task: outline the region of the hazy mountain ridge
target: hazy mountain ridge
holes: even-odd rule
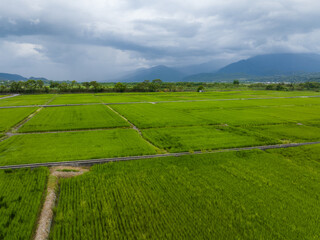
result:
[[[32,76],[28,78],[22,76],[17,74],[4,73],[0,73],[0,80],[7,81],[26,81],[30,79],[37,80],[47,81],[49,80],[43,77],[34,77]]]

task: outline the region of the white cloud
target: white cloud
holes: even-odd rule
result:
[[[58,79],[75,78],[82,80],[93,77],[99,80],[105,80],[120,72],[143,66],[149,66],[157,64],[179,65],[197,63],[217,59],[222,59],[231,61],[258,54],[277,52],[311,52],[320,53],[319,44],[320,1],[311,0],[227,0],[223,1],[213,0],[165,0],[161,1],[125,0],[80,0],[76,1],[54,0],[1,0],[0,5],[0,41],[2,45],[1,49],[10,50],[12,61],[5,62],[1,61],[0,68],[15,72],[15,66],[21,62],[25,62],[25,69],[19,68],[22,73],[39,72],[45,76]]]

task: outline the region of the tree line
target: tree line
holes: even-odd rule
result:
[[[28,94],[41,93],[81,93],[90,92],[94,93],[101,92],[157,92],[161,91],[166,92],[197,91],[223,90],[236,89],[276,90],[281,91],[308,90],[320,91],[320,82],[289,83],[240,83],[238,79],[230,83],[212,82],[208,83],[204,82],[164,82],[158,78],[151,81],[147,80],[136,83],[102,83],[95,81],[86,82],[68,81],[63,82],[36,80],[30,79],[26,81],[12,81],[0,82],[0,93],[24,93]]]

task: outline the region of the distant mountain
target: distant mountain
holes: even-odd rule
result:
[[[220,69],[217,73],[220,74],[244,74],[258,76],[286,75],[289,75],[305,73],[320,72],[320,55],[314,54],[300,54],[287,53],[283,54],[273,54],[261,55],[244,60],[239,61],[228,65]]]
[[[226,62],[222,60],[213,60],[211,61],[199,64],[186,66],[182,67],[176,68],[175,69],[187,75],[192,75],[202,73],[210,73],[214,72],[218,70],[222,67],[226,65]]]
[[[246,80],[251,78],[254,77],[246,74],[244,74],[222,73],[218,73],[217,72],[213,73],[202,73],[191,75],[189,75],[183,78],[182,81],[189,82],[225,82],[232,81],[236,79],[242,80]]]
[[[181,81],[185,74],[173,68],[168,67],[166,66],[160,65],[155,67],[139,69],[121,78],[120,81],[129,82],[141,82],[145,80],[161,79],[162,81],[169,82],[174,82]]]
[[[28,79],[20,75],[14,74],[4,73],[0,73],[0,80],[4,80],[17,81],[24,81]]]
[[[26,81],[30,79],[37,80],[41,80],[45,82],[49,81],[49,80],[43,77],[34,77],[32,76],[28,78],[22,76],[17,74],[1,73],[0,74],[0,80],[11,81]]]
[[[47,81],[49,80],[43,77],[35,77],[31,76],[29,79],[38,80]]]

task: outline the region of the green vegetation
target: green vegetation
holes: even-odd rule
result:
[[[41,105],[45,104],[55,97],[55,95],[51,94],[43,94],[41,95],[20,95],[15,97],[3,99],[0,99],[0,106],[18,106],[37,105]]]
[[[99,103],[100,101],[99,99],[92,94],[60,94],[49,104],[53,105],[60,104],[74,104],[91,103]]]
[[[49,172],[47,168],[36,168],[38,169],[0,170],[0,239],[6,240],[13,239],[11,240],[22,239],[31,239],[34,233],[37,220],[39,214]]]
[[[96,105],[88,106],[83,106],[54,107],[48,107],[42,110],[22,127],[19,132],[49,131],[61,130],[84,129],[106,128],[121,127],[129,127],[130,125],[124,120],[119,116],[109,109],[104,105]]]
[[[148,80],[141,79],[142,82],[120,83],[111,82],[101,83],[94,81],[78,83],[77,81],[60,81],[36,80],[30,79],[26,81],[0,81],[0,93],[25,93],[29,94],[40,93],[80,93],[89,92],[93,93],[102,92],[170,92],[196,91],[201,85],[206,91],[220,90],[249,90],[247,89],[264,90],[291,91],[301,91],[303,90],[320,91],[320,78],[318,73],[314,74],[302,74],[286,76],[287,75],[279,76],[259,77],[245,76],[245,80],[233,80],[240,75],[229,76],[225,78],[221,76],[217,78],[207,74],[195,78],[191,78],[184,82],[164,82],[160,79]],[[265,82],[276,82],[271,84]],[[289,84],[284,82],[290,82]]]
[[[0,109],[0,132],[3,132],[8,130],[30,115],[30,114],[36,110],[36,108],[32,107],[34,108],[16,108]]]
[[[290,142],[303,142],[316,141],[320,141],[320,125],[319,127],[303,125],[304,124],[286,124],[272,125],[268,125],[258,126],[250,128],[250,131],[253,131],[258,133],[267,137],[279,139],[283,141]]]
[[[152,143],[160,148],[168,150],[170,152],[177,152],[201,150],[208,150],[224,148],[243,147],[250,146],[276,144],[281,141],[265,137],[261,134],[254,134],[251,132],[243,129],[225,126],[196,126],[194,127],[179,127],[157,128],[146,129],[142,131],[144,136]]]
[[[302,98],[300,99],[276,99],[217,101],[189,102],[160,103],[156,104],[145,103],[137,104],[111,105],[111,107],[123,115],[130,121],[140,128],[185,126],[226,124],[236,126],[247,126],[271,124],[286,123],[293,123],[318,120],[320,119],[320,98]]]
[[[75,178],[61,180],[60,195],[50,239],[208,239],[320,239],[319,221],[320,207],[320,145],[314,145],[288,149],[261,151],[234,152],[175,157],[112,163],[94,166],[90,172]]]
[[[142,137],[134,129],[113,129],[111,130],[88,131],[53,133],[19,135],[13,136],[1,142],[0,143],[0,165],[6,165],[32,163],[66,161],[71,160],[92,159],[114,157],[153,154],[157,151],[151,145],[144,141]]]

